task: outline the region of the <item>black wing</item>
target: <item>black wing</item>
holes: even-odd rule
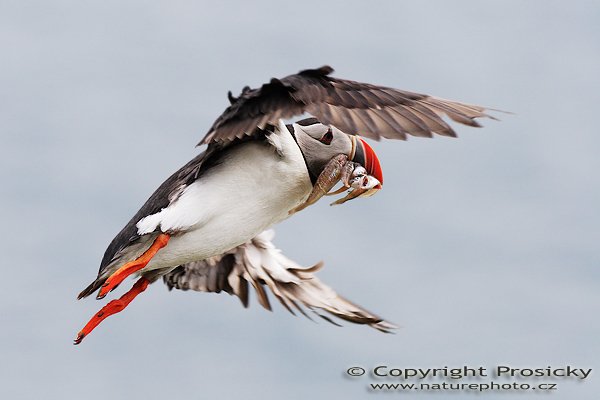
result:
[[[447,136],[457,136],[452,128],[442,119],[443,114],[457,122],[476,127],[480,126],[474,119],[481,117],[494,118],[484,112],[487,108],[441,99],[427,95],[330,77],[333,69],[327,65],[317,69],[304,70],[296,74],[280,79],[273,78],[270,82],[257,89],[244,88],[238,99],[230,96],[231,104],[214,123],[200,144],[207,144],[215,142],[225,143],[234,139],[252,135],[256,128],[263,129],[267,124],[276,125],[278,120],[289,118],[305,113],[310,113],[324,123],[332,125],[349,134],[355,134],[378,140],[382,137],[405,140],[407,135],[429,137],[435,134]]]
[[[365,324],[387,333],[396,326],[340,296],[332,289],[320,281],[314,274],[323,264],[304,270],[283,255],[272,243],[273,231],[268,230],[249,241],[221,255],[203,260],[189,263],[178,267],[164,276],[163,279],[170,289],[192,290],[217,293],[223,291],[238,296],[246,308],[248,304],[249,284],[255,289],[259,303],[265,308],[271,311],[271,306],[265,289],[268,288],[287,310],[294,314],[294,309],[308,317],[301,305],[316,313],[327,321],[336,324],[331,318],[316,312],[318,308],[344,320],[360,324]]]

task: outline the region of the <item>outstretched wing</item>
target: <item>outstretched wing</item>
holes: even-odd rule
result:
[[[207,292],[226,292],[239,297],[244,306],[248,307],[248,293],[249,283],[255,289],[259,303],[266,309],[272,310],[265,288],[269,289],[285,308],[293,314],[295,309],[307,317],[308,315],[301,305],[314,312],[331,323],[337,324],[328,317],[317,312],[320,309],[344,320],[360,324],[365,324],[384,332],[388,332],[396,326],[339,296],[333,289],[320,281],[314,274],[323,266],[319,264],[305,270],[283,255],[271,242],[274,234],[271,229],[260,234],[250,241],[237,247],[222,255],[182,265],[164,276],[163,279],[170,289],[192,290]]]
[[[476,127],[480,126],[474,119],[481,117],[494,118],[485,113],[486,108],[442,99],[427,95],[331,77],[333,69],[327,65],[317,69],[304,70],[296,74],[280,79],[275,78],[257,89],[244,88],[239,97],[235,98],[230,95],[231,104],[214,123],[200,144],[225,143],[234,139],[252,135],[257,127],[262,129],[269,124],[276,125],[278,119],[286,119],[305,113],[310,113],[324,123],[336,126],[346,133],[359,135],[378,140],[382,137],[405,140],[407,135],[429,137],[435,134],[447,136],[457,136],[452,128],[441,118],[445,115],[457,122]]]

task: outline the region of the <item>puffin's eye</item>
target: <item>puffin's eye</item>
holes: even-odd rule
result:
[[[324,144],[328,145],[332,142],[333,136],[332,130],[330,127],[327,132],[323,135],[319,141]]]

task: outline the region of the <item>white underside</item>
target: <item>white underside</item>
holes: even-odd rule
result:
[[[264,230],[288,217],[288,212],[306,199],[312,189],[311,183],[303,157],[297,145],[284,126],[284,133],[275,133],[280,153],[272,146],[256,142],[248,142],[231,149],[221,164],[210,169],[194,183],[187,187],[178,199],[160,212],[142,219],[137,225],[140,235],[151,232],[158,228],[163,232],[183,232],[172,235],[168,245],[159,251],[144,270],[168,268],[218,255],[250,240]]]

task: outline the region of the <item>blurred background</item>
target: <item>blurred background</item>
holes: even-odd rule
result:
[[[7,1],[0,2],[0,162],[2,229],[0,241],[2,266],[0,395],[4,398],[84,399],[128,398],[279,398],[334,397],[360,399],[379,395],[366,389],[374,379],[345,377],[348,367],[387,365],[404,368],[488,367],[504,363],[515,367],[600,368],[599,273],[600,138],[596,113],[600,100],[600,3],[592,1],[379,1],[228,2],[68,1]],[[277,227],[276,245],[303,266],[326,261],[319,277],[343,295],[403,327],[389,336],[366,327],[346,324],[343,328],[292,316],[276,303],[273,314],[262,309],[253,297],[248,311],[229,295],[168,291],[162,283],[155,284],[123,313],[107,320],[78,348],[70,344],[80,327],[107,301],[75,300],[77,293],[94,278],[105,247],[151,193],[168,176],[200,151],[195,146],[227,104],[226,92],[325,64],[335,67],[337,76],[513,111],[514,115],[496,114],[502,121],[483,120],[484,129],[456,126],[460,139],[441,138],[375,143],[387,184],[376,196],[331,208],[325,200]],[[552,398],[595,399],[600,388],[596,369],[585,381],[558,378],[521,381],[558,383]],[[523,395],[514,391],[487,393],[489,399]],[[437,395],[472,398],[468,390]],[[428,393],[397,393],[409,398],[427,398]],[[130,286],[130,279],[114,296]]]

